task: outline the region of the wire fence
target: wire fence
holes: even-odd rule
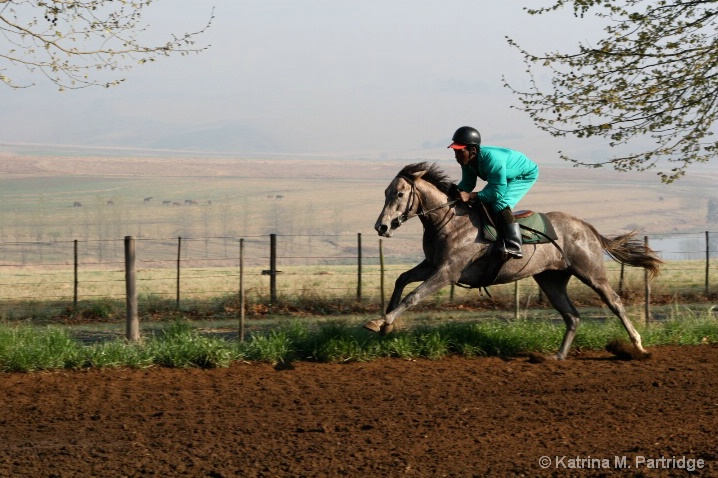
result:
[[[241,261],[245,292],[255,300],[333,298],[377,302],[389,293],[397,276],[423,259],[420,234],[411,234],[389,239],[346,234],[282,235],[239,237],[218,237],[136,238],[138,293],[143,304],[159,301],[176,301],[178,307],[188,301],[211,300],[236,296],[239,289]],[[125,264],[123,238],[105,240],[61,240],[0,243],[0,313],[15,317],[32,316],[43,302],[73,307],[80,301],[122,300],[125,296]],[[654,294],[663,297],[709,297],[716,292],[718,236],[707,232],[646,236],[646,240],[665,262],[661,274],[652,284]],[[607,265],[613,285],[623,293],[637,293],[642,290],[643,270],[630,268],[624,269],[607,258]],[[522,287],[525,302],[540,295],[537,286],[531,281]],[[451,289],[438,293],[436,300],[452,300],[468,293]]]

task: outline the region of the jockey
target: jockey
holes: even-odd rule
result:
[[[452,144],[448,147],[454,149],[456,160],[462,169],[462,179],[458,185],[460,199],[464,202],[476,200],[490,205],[496,215],[500,232],[504,238],[503,253],[513,258],[522,258],[521,237],[519,226],[513,215],[512,209],[534,184],[538,178],[539,170],[536,164],[520,152],[505,148],[493,146],[481,146],[481,135],[475,128],[464,126],[456,130],[452,138]],[[477,177],[487,182],[486,186],[479,192],[472,192],[477,182]]]

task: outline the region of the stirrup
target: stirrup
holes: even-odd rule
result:
[[[523,259],[523,254],[521,249],[517,250],[507,248],[505,243],[503,243],[498,251],[501,256],[502,260],[517,259]]]
[[[502,257],[506,259],[520,259],[524,258],[522,252],[505,250],[506,251],[502,251]]]

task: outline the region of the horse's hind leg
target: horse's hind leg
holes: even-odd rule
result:
[[[595,277],[586,277],[576,276],[583,282],[595,291],[614,314],[619,317],[635,348],[641,353],[647,356],[648,354],[643,347],[641,337],[634,327],[632,323],[629,319],[626,313],[619,295],[614,291],[605,275],[606,274],[602,274]]]
[[[571,276],[570,272],[558,270],[552,270],[543,272],[534,276],[534,280],[538,283],[552,305],[561,315],[566,325],[566,330],[562,343],[556,356],[557,359],[561,360],[565,359],[568,354],[580,321],[580,316],[578,311],[570,299],[567,292],[567,286]]]

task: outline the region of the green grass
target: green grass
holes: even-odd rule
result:
[[[497,356],[515,357],[532,353],[549,354],[557,350],[563,335],[563,325],[556,320],[536,319],[505,320],[488,319],[475,321],[451,321],[433,325],[419,323],[383,337],[369,333],[354,323],[343,320],[316,322],[294,320],[253,333],[243,342],[202,331],[194,323],[184,320],[171,322],[144,334],[143,340],[137,343],[129,343],[122,339],[86,342],[73,338],[70,328],[53,326],[0,325],[0,372],[30,372],[44,370],[115,367],[143,368],[157,366],[179,368],[199,367],[204,368],[226,367],[236,361],[252,361],[278,365],[301,361],[332,363],[367,361],[383,358],[438,360],[449,355],[468,357]],[[671,318],[639,327],[646,347],[665,345],[694,345],[718,342],[718,322],[710,308],[697,312],[676,307]],[[626,340],[627,336],[617,320],[604,321],[595,320],[582,323],[573,345],[576,350],[600,350],[615,339]]]

